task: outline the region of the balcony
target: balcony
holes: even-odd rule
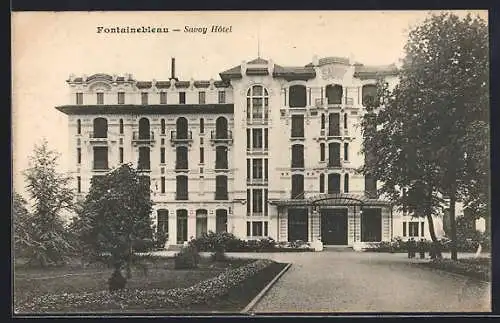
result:
[[[304,131],[292,131],[290,138],[291,141],[301,141],[305,140],[305,135]]]
[[[189,170],[188,163],[187,161],[177,161],[175,165],[175,171],[179,171],[186,172]]]
[[[143,144],[152,144],[155,142],[154,133],[152,130],[150,133],[146,133],[146,134],[135,131],[134,130],[132,138],[132,142],[136,145]]]
[[[215,172],[225,172],[229,171],[228,163],[226,162],[216,162],[215,167]]]
[[[233,140],[232,131],[228,130],[227,132],[223,133],[222,133],[215,131],[211,131],[211,135],[210,140],[212,144],[212,145],[217,144],[232,144]]]
[[[329,131],[327,136],[329,140],[330,139],[339,139],[341,138],[341,134],[339,129],[336,129],[336,131]]]
[[[247,185],[267,185],[268,183],[268,179],[266,178],[247,178]]]
[[[331,161],[328,161],[327,166],[330,169],[340,169],[342,167],[341,163],[339,159]]]
[[[94,132],[89,132],[91,133],[88,133],[89,142],[92,144],[102,144],[107,145],[108,141],[108,140],[107,134],[102,135],[92,133]]]
[[[193,131],[189,130],[186,132],[177,133],[177,131],[171,131],[171,142],[173,145],[178,144],[191,144],[193,140],[192,137],[192,132]]]
[[[267,155],[269,150],[268,147],[257,147],[259,148],[253,147],[255,148],[247,148],[247,154],[252,155]]]

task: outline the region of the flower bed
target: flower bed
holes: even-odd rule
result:
[[[227,270],[215,277],[186,288],[177,288],[168,290],[158,289],[125,289],[112,293],[104,291],[76,293],[50,294],[35,297],[16,308],[16,312],[72,312],[112,310],[153,309],[165,309],[165,311],[185,308],[195,304],[207,303],[225,294],[248,278],[259,272],[274,262],[270,260],[257,260],[246,265]]]
[[[485,281],[491,281],[491,260],[487,258],[472,258],[468,259],[460,259],[456,261],[449,259],[436,259],[426,263],[423,263],[423,265],[433,268],[439,269],[450,272],[474,278]]]

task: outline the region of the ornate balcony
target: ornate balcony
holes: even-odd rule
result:
[[[212,144],[212,145],[217,144],[232,144],[233,140],[233,138],[232,131],[229,130],[224,133],[219,132],[215,131],[211,131],[211,135],[210,140]]]
[[[152,144],[155,142],[154,133],[152,130],[150,133],[143,134],[145,133],[135,132],[137,131],[133,132],[132,141],[135,145],[142,144]]]
[[[172,145],[179,144],[191,144],[193,141],[192,135],[192,131],[191,130],[187,130],[189,131],[179,133],[176,131],[171,131],[171,141]]]

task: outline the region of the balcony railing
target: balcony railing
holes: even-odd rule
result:
[[[192,137],[192,132],[191,130],[187,130],[189,131],[178,133],[176,132],[178,131],[171,131],[171,141],[174,143],[181,143],[190,142],[193,140]]]
[[[143,133],[135,131],[133,134],[132,138],[133,142],[138,143],[151,143],[155,141],[154,134],[154,132],[152,131],[147,133]]]
[[[304,199],[305,197],[305,191],[303,191],[298,193],[296,192],[292,192],[291,197],[291,199]]]
[[[250,154],[267,154],[269,149],[267,148],[269,147],[261,147],[257,148],[247,148],[247,153]]]
[[[210,139],[212,142],[213,143],[232,143],[233,139],[232,131],[228,130],[229,131],[223,132],[211,131],[211,135]]]
[[[264,185],[268,184],[268,178],[247,178],[247,184],[251,184]]]
[[[94,134],[93,132],[89,132],[91,133],[88,133],[89,141],[91,143],[107,143],[108,139],[108,138],[107,134]]]
[[[180,170],[184,171],[189,169],[188,164],[188,162],[186,161],[180,161],[176,162],[175,166],[175,170]]]
[[[228,164],[228,162],[227,161],[223,162],[218,162],[216,161],[215,167],[215,171],[227,171],[229,169]]]
[[[337,168],[341,167],[341,163],[340,160],[335,160],[331,161],[328,161],[327,167],[332,168]]]

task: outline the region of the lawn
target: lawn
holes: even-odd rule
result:
[[[36,296],[52,294],[95,292],[107,289],[107,282],[113,270],[103,265],[95,265],[90,268],[83,268],[78,263],[74,262],[64,267],[43,269],[39,268],[18,268],[14,270],[14,305],[21,304]],[[132,271],[132,278],[128,280],[126,289],[164,289],[183,288],[191,286],[199,282],[216,276],[230,267],[234,268],[252,262],[248,259],[233,259],[227,262],[212,262],[208,259],[202,257],[198,268],[189,270],[175,270],[173,258],[166,258],[153,261],[145,262],[146,266],[133,266]]]
[[[107,293],[107,282],[113,270],[104,265],[95,265],[90,268],[83,268],[79,263],[73,263],[63,267],[46,269],[34,268],[16,268],[14,279],[14,304],[16,308],[21,308],[23,312],[66,313],[73,312],[86,313],[124,313],[137,312],[148,313],[152,312],[177,313],[208,312],[239,312],[287,265],[266,260],[263,265],[262,260],[231,258],[221,262],[213,262],[208,258],[202,258],[197,269],[175,270],[173,258],[155,258],[143,260],[132,268],[132,278],[128,280],[126,290],[113,294]],[[172,295],[177,295],[180,293],[187,297],[180,305],[176,301],[172,303]],[[28,305],[35,299],[42,298],[45,305]],[[237,283],[230,283],[234,278]],[[187,294],[181,290],[188,290]],[[202,294],[213,296],[207,297]]]
[[[484,281],[491,281],[491,258],[463,258],[456,261],[446,258],[428,261],[430,262],[422,263],[422,265],[429,267],[446,271],[453,273],[463,275],[472,278]]]

